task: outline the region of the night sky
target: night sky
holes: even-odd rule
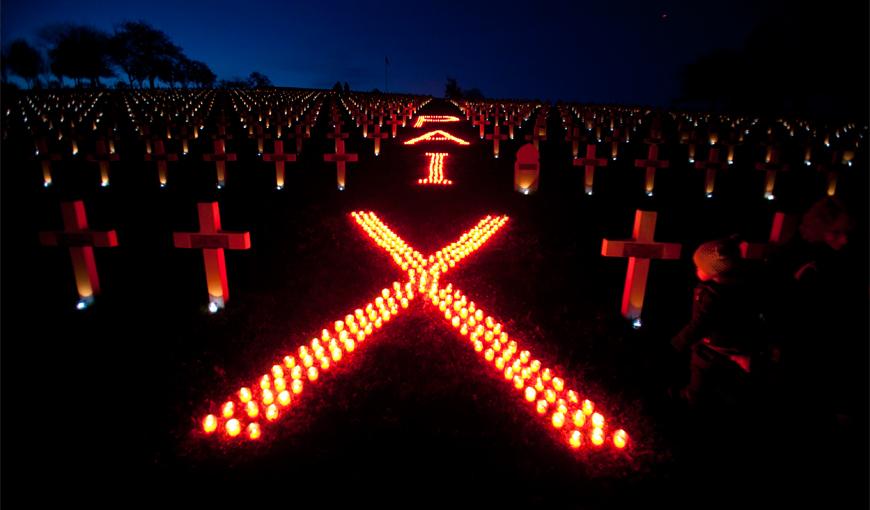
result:
[[[337,81],[347,81],[354,90],[384,89],[385,56],[390,60],[388,90],[443,96],[446,77],[455,77],[462,88],[479,88],[487,97],[666,105],[680,94],[680,70],[699,56],[717,48],[739,48],[764,15],[776,12],[773,3],[742,0],[731,2],[626,1],[520,2],[367,2],[363,1],[291,2],[272,0],[185,2],[161,0],[110,3],[94,0],[64,1],[60,0],[2,2],[2,43],[22,37],[37,45],[37,30],[49,24],[64,22],[87,24],[108,31],[123,20],[143,20],[162,30],[192,58],[206,62],[221,79],[246,76],[254,70],[264,73],[278,86],[329,88]]]

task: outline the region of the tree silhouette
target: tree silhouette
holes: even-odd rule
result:
[[[837,0],[829,0],[824,7],[796,3],[786,11],[765,19],[753,30],[741,50],[718,50],[703,56],[685,68],[683,76],[683,101],[701,103],[712,109],[744,110],[771,113],[796,113],[843,116],[867,115],[868,81],[867,69],[868,55],[866,14],[868,6]]]
[[[202,88],[213,87],[217,77],[207,65],[201,61],[191,60],[187,64],[187,78],[193,83]]]
[[[8,68],[8,72],[18,76],[25,80],[31,88],[38,85],[39,81],[38,78],[45,66],[44,61],[40,52],[23,39],[17,39],[10,44],[8,50],[4,56],[4,63]]]
[[[253,88],[267,88],[273,86],[271,80],[266,76],[260,72],[254,71],[249,76],[248,81],[252,89]]]
[[[105,33],[92,27],[68,25],[57,25],[43,30],[41,34],[51,45],[48,54],[51,72],[61,80],[65,76],[74,80],[76,86],[80,86],[84,79],[90,80],[90,84],[95,87],[100,86],[100,79],[115,76],[110,66],[109,45],[110,37]]]
[[[173,87],[174,81],[180,81],[181,68],[185,63],[183,53],[179,47],[173,43],[165,33],[142,21],[125,21],[118,26],[112,38],[112,59],[127,75],[129,83],[132,87],[135,81],[141,87],[143,81],[148,80],[150,88],[155,88],[155,82],[158,78]]]
[[[445,98],[450,99],[457,99],[463,97],[462,91],[458,84],[456,79],[448,77],[447,80],[445,90]]]

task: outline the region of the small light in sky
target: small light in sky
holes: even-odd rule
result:
[[[663,20],[667,20],[668,18],[668,14],[666,13],[662,13],[661,15],[661,19]]]

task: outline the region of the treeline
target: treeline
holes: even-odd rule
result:
[[[261,73],[253,72],[247,80],[237,78],[217,83],[217,77],[206,63],[188,58],[182,49],[171,40],[167,34],[142,21],[126,21],[117,26],[111,34],[93,27],[68,24],[47,26],[38,32],[36,47],[23,38],[13,41],[2,50],[2,79],[5,84],[9,74],[20,77],[31,89],[45,86],[56,88],[66,86],[65,79],[71,80],[74,86],[103,87],[102,80],[116,77],[121,79],[116,85],[142,88],[146,85],[153,89],[161,83],[170,88],[212,87],[216,84],[228,87],[258,87],[271,86],[269,79]]]

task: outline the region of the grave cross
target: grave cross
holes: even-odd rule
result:
[[[578,158],[573,160],[573,166],[585,166],[584,186],[584,190],[587,195],[593,195],[593,190],[594,172],[596,167],[606,167],[608,163],[607,158],[596,158],[596,144],[587,144],[586,155],[584,158]]]
[[[643,160],[639,159],[635,160],[635,166],[641,168],[646,168],[645,189],[647,196],[653,196],[654,190],[656,168],[668,168],[670,165],[669,161],[665,160],[658,160],[658,144],[650,144],[648,152],[648,160]]]
[[[274,141],[274,152],[271,154],[264,154],[263,159],[268,162],[274,162],[276,171],[276,189],[280,190],[283,189],[285,181],[285,162],[296,162],[296,154],[285,154],[283,151],[283,141]]]
[[[762,171],[766,172],[764,190],[764,198],[768,200],[775,200],[774,190],[777,173],[781,171],[788,171],[790,165],[781,163],[779,151],[774,146],[768,146],[764,162],[758,162],[755,166],[756,170]]]
[[[391,126],[391,138],[396,139],[397,128],[399,123],[398,116],[394,111],[391,115],[391,120],[386,122]]]
[[[101,178],[101,186],[105,187],[109,186],[109,170],[110,162],[120,160],[118,155],[107,150],[106,143],[103,139],[97,139],[95,149],[96,154],[89,154],[86,159],[91,162],[98,162]]]
[[[40,232],[39,236],[41,244],[45,246],[69,246],[78,293],[80,298],[77,306],[79,310],[86,308],[94,301],[94,297],[100,293],[100,285],[93,251],[93,247],[118,247],[116,230],[96,231],[89,230],[83,201],[61,202],[64,230],[60,232]]]
[[[706,170],[705,185],[705,196],[710,199],[713,196],[717,171],[726,169],[728,165],[727,162],[721,161],[719,159],[719,149],[715,147],[710,147],[707,161],[698,161],[694,164],[696,169]]]
[[[388,137],[388,133],[382,133],[380,125],[375,125],[372,133],[368,133],[368,138],[372,138],[374,141],[374,155],[377,156],[379,155],[381,146],[381,140]]]
[[[485,135],[485,138],[493,141],[493,150],[494,158],[498,159],[499,155],[499,144],[500,140],[506,140],[508,135],[500,134],[500,127],[497,123],[493,129],[493,133]]]
[[[224,307],[229,297],[226,265],[224,253],[224,249],[239,250],[246,250],[251,247],[250,232],[222,232],[219,211],[219,206],[217,202],[208,203],[198,203],[198,212],[200,228],[200,232],[173,232],[173,238],[174,246],[178,248],[202,249],[203,253],[209,298],[209,311],[213,313]]]
[[[159,184],[162,189],[167,185],[167,161],[178,161],[178,155],[173,153],[166,153],[163,141],[159,139],[154,141],[154,145],[152,153],[146,153],[145,157],[145,161],[156,161],[157,163]]]
[[[217,139],[213,141],[214,147],[214,154],[203,154],[203,160],[209,162],[214,161],[216,165],[217,187],[219,189],[223,188],[225,184],[226,164],[227,161],[237,161],[237,153],[226,153],[225,141],[222,139]]]
[[[337,163],[337,184],[339,190],[344,190],[346,185],[346,168],[345,166],[347,162],[358,162],[358,154],[345,153],[345,145],[344,140],[336,139],[336,152],[333,154],[324,154],[324,161]]]
[[[635,328],[639,327],[649,267],[650,259],[676,259],[680,257],[681,245],[676,243],[662,243],[653,241],[657,213],[648,211],[636,210],[632,239],[623,241],[615,241],[604,239],[602,243],[602,256],[615,257],[628,257],[629,261],[624,288],[621,309],[622,315],[632,321]]]
[[[472,122],[473,126],[479,126],[480,138],[482,141],[484,138],[484,133],[485,127],[491,124],[487,117],[484,113],[480,113],[478,119]]]

